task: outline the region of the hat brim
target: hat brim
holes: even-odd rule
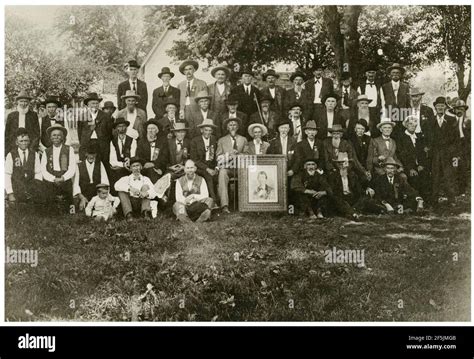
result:
[[[171,77],[172,79],[175,75],[174,73],[170,71],[171,72],[162,72],[161,74],[161,71],[158,75],[158,78],[162,79],[160,78],[165,74],[169,74]]]
[[[110,187],[110,185],[103,183],[96,185],[96,189],[99,190],[97,189],[105,188],[109,189]]]
[[[15,101],[22,100],[20,99],[25,99],[30,101],[34,98],[27,96],[19,96],[15,98]]]
[[[333,133],[337,133],[337,132],[341,133],[345,133],[346,130],[344,128],[338,129],[336,129],[328,128],[328,132]]]
[[[198,128],[202,128],[206,127],[217,128],[217,126],[213,124],[202,124],[204,123],[197,125]]]
[[[131,158],[130,162],[130,166],[131,166],[136,163],[140,163],[143,167],[145,161],[141,159],[134,159],[132,160]]]
[[[356,101],[357,103],[360,102],[365,101],[369,103],[370,103],[374,100],[366,98],[365,98],[361,99],[357,99]]]
[[[342,163],[347,162],[345,161],[351,162],[354,160],[350,158],[343,160],[333,159],[332,161],[336,163]]]
[[[266,81],[267,77],[270,76],[274,76],[277,80],[280,76],[281,75],[270,73],[271,74],[266,73],[262,75],[262,80],[265,81]]]
[[[199,69],[199,65],[197,61],[191,60],[186,60],[179,66],[179,70],[184,76],[184,70],[186,66],[191,65],[193,66],[195,70],[197,70]]]
[[[139,101],[141,97],[139,96],[141,95],[124,95],[120,97],[122,98],[120,99],[126,100],[128,98],[134,98],[138,101]]]
[[[101,97],[97,98],[87,98],[83,100],[85,101],[83,101],[86,106],[89,103],[87,102],[94,101],[98,101],[99,103],[102,102],[103,98],[99,98]]]
[[[305,81],[305,77],[304,74],[296,73],[298,74],[292,74],[290,77],[290,82],[293,82],[296,77],[300,77],[304,80],[302,81]]]
[[[171,132],[184,131],[189,131],[190,129],[186,127],[184,128],[177,128],[179,129],[175,128],[171,128],[170,130]]]
[[[48,127],[46,130],[47,136],[49,137],[51,136],[51,132],[55,130],[59,130],[63,132],[64,137],[66,137],[68,133],[67,129],[63,127],[62,128],[56,127]]]
[[[54,103],[57,107],[61,107],[62,105],[59,101],[53,100],[47,100],[43,102],[44,106],[45,106],[50,103]]]
[[[220,67],[216,67],[211,70],[211,76],[215,78],[215,73],[220,70],[224,71],[226,73],[226,77],[229,78],[231,73],[230,69],[227,68],[222,66],[218,66]]]
[[[230,123],[228,122],[234,121],[238,123],[239,127],[243,126],[242,125],[242,120],[239,118],[233,118],[231,119],[226,119],[223,124],[223,126],[226,130],[228,124]]]
[[[378,123],[376,126],[377,129],[381,129],[379,128],[382,127],[384,125],[391,125],[392,127],[392,128],[396,126],[396,123],[394,122],[380,122],[382,123]]]
[[[130,124],[131,123],[127,120],[126,120],[123,122],[114,123],[113,127],[114,129],[119,125],[123,124],[127,126],[127,128]]]
[[[391,66],[387,68],[387,72],[390,73],[392,70],[397,69],[401,71],[403,73],[405,73],[406,70],[403,67],[399,66]]]
[[[410,96],[414,96],[423,95],[426,93],[424,92],[420,92],[418,93],[409,93]]]
[[[254,128],[258,127],[261,128],[262,132],[262,136],[264,136],[268,134],[268,129],[264,125],[256,123],[257,124],[252,124],[248,127],[248,131],[249,135],[253,138],[253,132]]]
[[[399,164],[395,162],[387,162],[383,163],[384,168],[385,167],[389,165],[392,165],[398,167],[398,168],[401,167],[400,164]]]
[[[201,97],[197,97],[196,96],[195,101],[197,104],[200,100],[204,99],[208,99],[210,102],[212,98],[211,96],[203,96]]]

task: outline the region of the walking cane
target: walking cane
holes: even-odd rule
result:
[[[265,125],[263,119],[263,118],[259,104],[258,100],[256,96],[256,93],[254,93],[254,100],[257,106],[258,111],[260,119],[262,124]]]

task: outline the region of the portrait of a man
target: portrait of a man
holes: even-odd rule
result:
[[[264,202],[278,202],[278,193],[276,184],[277,174],[277,170],[275,166],[256,166],[248,169],[249,175],[249,202],[253,203]]]

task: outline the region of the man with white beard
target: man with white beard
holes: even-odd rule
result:
[[[25,128],[28,133],[31,142],[30,149],[34,151],[38,150],[40,138],[40,131],[38,117],[36,113],[31,110],[29,106],[32,99],[25,91],[20,91],[20,92],[15,99],[18,108],[7,116],[5,128],[5,154],[9,153],[12,149],[16,148],[16,133],[19,128]]]

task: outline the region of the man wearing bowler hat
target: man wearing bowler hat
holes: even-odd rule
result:
[[[248,127],[248,119],[247,115],[243,112],[238,110],[239,108],[239,96],[231,93],[225,101],[226,106],[227,110],[224,112],[218,115],[214,123],[216,126],[215,135],[217,139],[221,138],[223,136],[227,133],[227,129],[224,125],[226,120],[230,118],[239,118],[242,124],[242,128],[238,128],[238,134],[242,136],[246,136],[246,131],[245,133],[244,128]]]
[[[8,114],[5,124],[5,154],[6,154],[16,147],[16,133],[19,128],[25,128],[28,133],[31,142],[30,147],[33,151],[37,151],[39,147],[40,135],[40,128],[37,114],[30,109],[30,102],[33,98],[28,95],[26,91],[21,91],[15,99],[17,106],[16,110]]]
[[[279,76],[274,69],[269,69],[264,73],[262,75],[262,80],[266,83],[266,87],[261,90],[262,97],[271,98],[272,100],[270,110],[275,112],[279,116],[283,115],[284,107],[284,98],[285,90],[281,87],[275,84]]]
[[[218,116],[223,113],[227,110],[226,104],[225,102],[231,92],[231,88],[228,82],[231,72],[229,68],[225,66],[217,66],[211,70],[211,74],[216,80],[216,81],[208,85],[208,93],[210,97],[210,109]]]
[[[137,145],[137,141],[127,134],[127,129],[130,124],[124,117],[118,117],[114,123],[114,132],[113,137],[110,143],[110,155],[109,159],[110,163],[110,179],[112,188],[112,192],[114,192],[113,185],[122,177],[130,174],[130,159],[136,155]]]
[[[137,106],[139,108],[146,112],[147,108],[148,98],[147,85],[145,82],[138,79],[138,73],[140,66],[136,60],[130,60],[125,66],[125,70],[129,78],[128,80],[122,82],[118,85],[117,96],[117,102],[119,110],[121,110],[126,107],[125,101],[122,97],[128,90],[132,90],[136,94],[140,96]]]
[[[290,76],[290,80],[293,84],[292,88],[285,91],[284,96],[284,101],[282,117],[287,117],[291,105],[296,103],[301,105],[303,116],[306,117],[310,107],[311,103],[309,99],[309,93],[307,89],[303,88],[305,78],[305,74],[302,72],[297,70]]]
[[[46,148],[50,147],[51,143],[48,135],[47,134],[47,128],[55,124],[59,124],[64,126],[64,117],[57,113],[58,108],[61,108],[61,104],[59,100],[56,96],[48,96],[44,102],[43,102],[45,106],[46,110],[46,115],[41,120],[41,144]]]
[[[157,77],[162,81],[162,86],[158,87],[153,91],[152,100],[152,108],[156,119],[161,119],[165,115],[166,109],[166,104],[169,99],[174,99],[179,105],[180,95],[180,90],[170,84],[171,79],[176,75],[167,67],[163,67]]]
[[[334,85],[332,79],[323,77],[324,70],[324,66],[321,64],[316,64],[313,68],[313,73],[314,77],[305,82],[305,88],[308,92],[309,101],[311,105],[307,114],[308,119],[312,118],[315,112],[318,112],[322,110],[324,106],[324,101],[321,100],[328,94],[334,92]]]
[[[257,107],[257,103],[260,99],[260,90],[256,86],[252,85],[254,74],[251,68],[244,68],[241,72],[242,83],[232,89],[232,94],[236,95],[239,103],[239,110],[245,113],[248,118],[254,113],[258,111]],[[244,123],[244,127],[242,130],[246,131],[247,129]]]
[[[140,96],[136,94],[133,90],[127,90],[125,94],[122,96],[122,100],[125,101],[126,107],[118,112],[117,117],[124,117],[130,123],[127,130],[128,135],[133,138],[137,140],[145,135],[144,128],[145,122],[147,121],[146,112],[137,106],[140,100]]]
[[[117,109],[112,101],[105,101],[102,108],[102,111],[108,114],[112,117],[115,117],[113,116],[116,110]]]
[[[207,91],[207,84],[202,80],[195,78],[194,73],[198,70],[199,66],[198,62],[194,60],[185,60],[179,67],[179,71],[186,77],[185,80],[178,84],[178,88],[180,92],[180,119],[183,120],[188,119],[192,110],[198,110],[198,106],[195,100],[196,95],[203,91]]]

